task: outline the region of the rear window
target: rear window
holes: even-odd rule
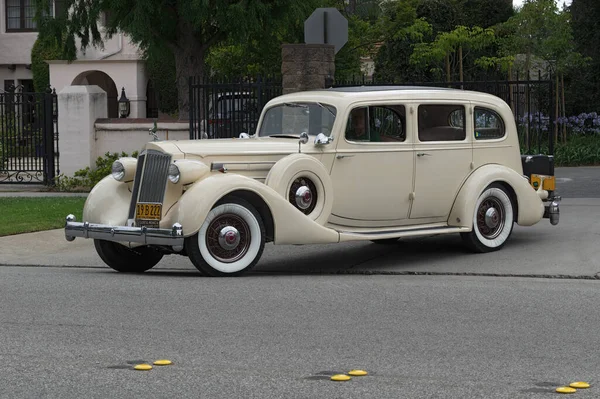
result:
[[[474,116],[474,127],[475,125],[474,135],[476,140],[497,139],[501,138],[505,136],[505,125],[503,120],[498,113],[489,109],[481,107],[475,107]]]

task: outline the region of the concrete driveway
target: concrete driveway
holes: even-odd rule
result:
[[[596,278],[600,272],[600,258],[597,253],[600,242],[600,198],[578,199],[565,198],[561,206],[561,219],[559,225],[553,227],[546,218],[533,227],[516,226],[511,239],[501,251],[488,254],[472,254],[465,250],[458,235],[418,238],[401,240],[396,245],[384,246],[366,242],[305,246],[276,246],[268,244],[261,260],[254,271],[260,273],[339,273],[392,274],[415,273],[468,274],[519,276],[567,276],[579,278]],[[96,253],[92,241],[79,238],[72,242],[66,242],[62,229],[17,235],[0,238],[0,265],[54,266],[75,267],[106,267]],[[165,269],[197,272],[187,257],[171,255],[165,257],[153,270]]]

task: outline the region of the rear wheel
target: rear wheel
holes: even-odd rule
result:
[[[94,245],[99,256],[107,265],[118,272],[129,273],[142,273],[154,267],[162,258],[163,254],[150,247],[144,246],[129,248],[115,242],[95,239]]]
[[[198,233],[186,239],[186,249],[191,261],[200,272],[208,276],[238,276],[250,270],[259,260],[264,249],[265,241],[265,228],[261,216],[252,205],[243,199],[231,197],[217,204],[208,214]]]
[[[489,252],[501,249],[511,235],[514,223],[514,216],[513,205],[510,197],[505,188],[501,184],[494,183],[487,187],[477,200],[473,217],[473,228],[471,232],[465,233],[461,233],[461,236],[467,246],[472,250],[476,252]]]

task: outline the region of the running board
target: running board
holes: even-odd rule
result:
[[[375,240],[395,238],[412,237],[459,233],[472,231],[471,229],[464,227],[431,227],[429,228],[425,228],[405,229],[392,231],[378,232],[358,232],[337,230],[340,236],[340,242],[353,241]]]

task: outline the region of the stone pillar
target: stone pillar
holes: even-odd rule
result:
[[[333,78],[335,71],[335,54],[333,45],[319,44],[284,44],[282,47],[282,74],[283,94],[300,91],[325,88],[325,82],[328,77]]]
[[[58,93],[58,119],[60,160],[60,172],[67,176],[72,177],[75,171],[88,167],[95,168],[95,119],[107,117],[107,93],[98,86],[86,85],[84,86],[67,86]]]

